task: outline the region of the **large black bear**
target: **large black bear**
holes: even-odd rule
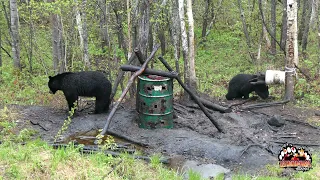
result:
[[[247,74],[239,74],[235,76],[234,76],[229,83],[228,92],[226,95],[226,99],[229,100],[240,98],[248,99],[249,98],[249,94],[254,91],[263,99],[264,99],[268,98],[269,94],[268,87],[265,82],[264,79],[265,76],[262,74],[255,75]]]
[[[94,71],[85,71],[81,72],[67,72],[51,77],[50,75],[48,85],[50,89],[50,93],[55,94],[59,90],[63,91],[69,107],[69,111],[74,106],[74,102],[77,100],[79,96],[96,97],[95,109],[95,113],[97,114],[109,111],[110,98],[111,90],[112,86],[109,80],[105,76],[102,72]]]

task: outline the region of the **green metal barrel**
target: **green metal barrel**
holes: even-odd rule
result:
[[[163,128],[173,128],[173,79],[169,78],[153,75],[146,76],[142,75],[138,77],[137,92],[136,103],[136,107],[139,115],[138,122],[140,128],[148,129]]]

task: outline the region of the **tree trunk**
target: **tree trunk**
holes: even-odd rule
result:
[[[172,40],[174,48],[174,54],[176,70],[180,78],[180,68],[179,64],[180,54],[180,20],[179,15],[178,0],[174,0],[172,1],[171,12],[171,16],[172,14],[171,21],[171,30]]]
[[[190,74],[190,85],[191,89],[196,90],[197,88],[197,81],[195,67],[195,50],[194,31],[194,24],[192,8],[192,4],[191,0],[187,0],[187,14],[188,18],[189,42],[189,56]]]
[[[182,48],[182,52],[184,64],[184,82],[189,88],[190,86],[190,75],[189,59],[188,55],[189,53],[187,35],[185,23],[184,8],[184,0],[178,0],[178,4],[179,10],[178,9],[180,21],[181,34]],[[189,98],[187,92],[184,92],[184,97]]]
[[[33,70],[32,66],[33,46],[33,32],[34,34],[32,19],[32,8],[30,4],[30,1],[27,1],[28,6],[29,10],[29,34],[30,32],[29,37],[29,53],[28,57],[29,61],[29,70],[31,74]]]
[[[152,23],[150,28],[149,29],[149,35],[148,46],[149,52],[151,52],[153,48],[153,45],[157,43],[155,43],[153,42],[157,40],[156,35],[158,31],[158,28],[157,23],[152,24],[154,23]],[[150,64],[152,64],[151,68],[152,67],[153,69],[153,62],[155,61],[151,60]]]
[[[80,40],[80,45],[83,50],[83,58],[85,67],[89,68],[90,69],[91,67],[89,59],[88,46],[88,37],[86,19],[86,0],[82,0],[82,3],[80,3],[81,11],[82,9],[81,13],[77,7],[77,11],[76,18],[79,34]],[[77,0],[74,1],[77,2]]]
[[[84,54],[84,58],[85,66],[90,69],[91,69],[91,65],[89,57],[88,40],[88,35],[86,15],[86,6],[87,2],[88,1],[84,0],[82,2],[82,6],[83,12],[82,10],[82,15],[83,23],[82,21],[83,31],[83,42],[84,50],[83,48]]]
[[[3,28],[0,28],[0,75],[2,74],[2,70],[1,72],[2,66],[2,30],[1,29]],[[0,76],[0,80],[1,82],[1,78]]]
[[[139,27],[138,38],[139,46],[143,56],[143,60],[147,58],[148,46],[149,36],[150,18],[150,5],[148,1],[142,1],[139,7],[139,11],[140,17],[138,21]]]
[[[286,10],[287,6],[287,0],[283,0],[283,9],[282,20],[281,33],[281,37],[280,46],[283,48],[281,49],[285,49],[287,37],[287,8]]]
[[[238,0],[238,6],[240,11],[240,15],[242,22],[243,27],[243,31],[245,35],[246,39],[246,41],[248,48],[249,54],[252,61],[253,63],[255,59],[252,53],[251,52],[251,47],[252,49],[251,42],[248,30],[247,29],[246,21],[243,10],[241,4],[241,0]]]
[[[78,8],[78,5],[76,8],[76,21],[79,34],[80,44],[81,50],[84,46],[83,45],[84,40],[83,39],[83,29],[80,11],[81,8]],[[74,1],[77,2],[77,0]]]
[[[202,38],[203,40],[206,36],[206,32],[208,23],[209,10],[210,4],[210,0],[204,0],[205,2],[205,10],[203,16],[202,32]]]
[[[151,26],[152,28],[149,30],[151,31],[150,36],[153,37],[149,39],[153,42],[150,42],[150,53],[156,44],[158,44],[157,39],[159,39],[161,47],[161,51],[162,57],[165,53],[165,45],[166,47],[165,41],[164,26],[165,26],[164,22],[161,24],[158,23],[165,18],[158,20],[158,18],[161,11],[164,17],[168,15],[167,14],[166,12],[163,12],[167,3],[167,0],[162,0],[160,7],[157,9],[153,18],[154,21]],[[152,68],[153,66],[153,60],[152,63]],[[151,46],[152,43],[152,48]]]
[[[166,38],[164,29],[161,27],[160,26],[158,33],[158,37],[160,41],[161,49],[161,54],[163,57],[166,53]]]
[[[309,0],[304,0],[303,3],[303,7],[302,11],[301,20],[298,33],[298,41],[300,45],[301,45],[303,33],[305,28],[305,23],[306,25],[305,21],[307,20],[307,5]]]
[[[52,27],[53,31],[52,33],[53,59],[53,68],[55,73],[61,73],[62,68],[60,68],[61,65],[63,60],[64,54],[63,36],[62,29],[61,18],[59,15],[55,14],[53,14],[52,16],[51,14],[52,22]]]
[[[107,11],[106,0],[99,0],[98,2],[101,9],[100,18],[100,29],[101,43],[101,47],[103,50],[107,47],[110,47],[110,42],[108,30],[107,15]]]
[[[127,17],[128,35],[127,40],[128,38],[128,53],[127,58],[128,56],[127,60],[129,60],[130,56],[131,58],[132,48],[131,32],[131,12],[130,8],[131,10],[130,2],[132,1],[128,0],[125,2],[127,2],[126,7],[127,5]]]
[[[318,16],[317,17],[318,34],[318,49],[320,49],[320,20]],[[317,68],[318,75],[316,76],[320,77],[320,51],[316,51],[318,52],[318,70]],[[320,6],[317,7],[320,8]],[[318,10],[319,12],[319,9]]]
[[[284,100],[293,100],[294,98],[294,91],[295,81],[294,76],[296,72],[295,71],[295,65],[298,66],[299,59],[298,58],[298,49],[297,30],[298,32],[297,23],[297,2],[294,0],[288,0],[287,3],[287,26],[288,28],[287,33],[286,54],[286,74],[285,87],[285,91]]]
[[[302,49],[303,55],[306,50],[308,41],[309,27],[310,22],[311,10],[311,5],[312,5],[310,1],[311,0],[305,0],[306,2],[305,6],[306,5],[307,6],[306,9],[306,16],[304,24],[304,30],[302,35],[301,46],[302,44]]]
[[[276,37],[276,0],[271,0],[271,33],[273,37]],[[276,43],[275,39],[272,38],[271,41],[271,53],[272,55],[276,55]]]
[[[312,10],[311,8],[310,24],[309,27],[314,30],[316,29],[316,21],[318,17],[318,12],[319,0],[312,0],[311,5]]]
[[[118,36],[118,39],[119,47],[123,49],[125,56],[126,59],[128,59],[127,54],[128,56],[128,52],[124,38],[124,34],[122,24],[122,18],[121,14],[118,13],[118,7],[116,3],[113,3],[112,7],[116,17],[117,26],[115,27],[117,27],[116,31]]]
[[[12,46],[12,52],[14,63],[14,67],[19,70],[21,71],[22,69],[20,59],[19,34],[19,25],[17,1],[15,0],[10,0],[10,8],[11,28],[12,34],[11,32]]]

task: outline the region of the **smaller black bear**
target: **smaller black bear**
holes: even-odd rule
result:
[[[254,91],[263,99],[264,99],[268,98],[269,94],[268,87],[265,82],[264,79],[265,75],[261,74],[256,75],[246,74],[239,74],[235,76],[234,76],[229,83],[228,92],[226,95],[226,99],[229,100],[240,98],[248,99],[249,98],[249,94]]]
[[[50,89],[50,93],[55,94],[59,90],[63,91],[69,107],[69,112],[74,105],[74,103],[78,98],[79,96],[96,97],[95,109],[95,113],[97,114],[109,111],[110,98],[111,90],[112,86],[109,80],[105,76],[102,72],[96,71],[83,71],[81,72],[67,72],[59,74],[53,77],[49,76],[49,80],[48,85]]]

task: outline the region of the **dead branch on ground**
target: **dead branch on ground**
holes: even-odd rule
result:
[[[320,144],[305,143],[303,143],[291,142],[291,144],[293,144],[297,146],[320,146]],[[276,141],[271,141],[273,140],[269,141],[277,144],[285,144],[288,142]]]
[[[273,155],[274,154],[269,148],[265,147],[262,145],[255,143],[254,144],[250,144],[244,149],[240,155],[241,158],[246,151],[247,153],[247,150],[251,147],[256,146],[260,147],[260,148],[265,150]]]
[[[241,107],[242,110],[249,110],[257,108],[261,108],[273,106],[282,105],[287,103],[291,101],[288,100],[284,100],[286,101],[273,102],[269,103],[261,103],[255,104],[244,106]]]

